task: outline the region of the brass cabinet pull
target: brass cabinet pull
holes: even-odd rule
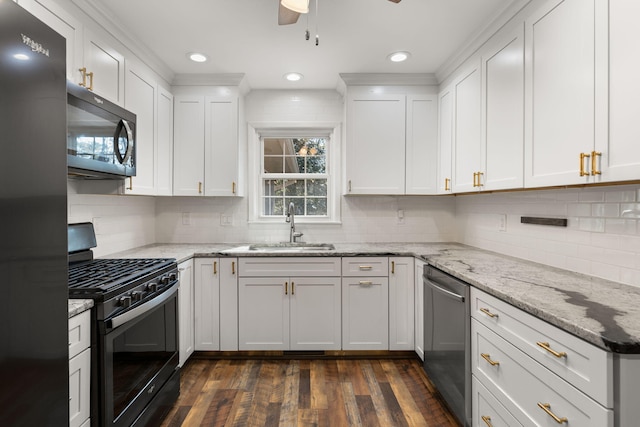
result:
[[[83,68],[79,68],[80,73],[81,71],[82,77],[82,82],[78,84],[79,86],[86,87],[86,82],[87,72],[86,67],[81,67]]]
[[[498,316],[500,315],[491,312],[489,309],[485,308],[480,308],[479,310],[483,313],[492,318],[500,317]]]
[[[395,261],[392,261],[391,264],[391,273],[394,274],[395,274]]]
[[[585,158],[589,158],[590,156],[589,154],[585,153],[580,153],[580,176],[586,176],[590,174],[585,170],[584,164]]]
[[[495,361],[491,359],[490,355],[485,353],[481,353],[481,357],[487,361],[491,366],[496,366],[500,364],[498,361]]]
[[[601,156],[603,154],[600,152],[592,151],[591,156],[591,175],[601,175],[601,171],[598,170],[597,166],[597,158]]]
[[[213,266],[213,274],[216,275],[217,275],[217,261],[214,261]]]
[[[351,192],[352,190],[352,182],[350,179],[348,182],[348,192]]]
[[[285,282],[285,295],[288,295],[288,282]]]
[[[125,189],[129,190],[133,190],[132,178],[131,176],[127,178],[129,178],[129,186]]]
[[[87,73],[87,77],[88,76],[90,81],[89,86],[87,89],[91,91],[93,91],[93,81],[94,73],[92,72]]]
[[[373,267],[368,265],[360,265],[359,268],[361,270],[372,270]]]
[[[198,182],[198,193],[201,194],[202,194],[202,182]]]
[[[291,295],[294,295],[295,293],[295,284],[292,280],[291,287]]]
[[[563,352],[558,352],[550,348],[550,344],[547,342],[536,342],[536,344],[553,355],[558,358],[567,357],[567,353]]]
[[[492,423],[491,422],[491,418],[488,416],[483,416],[485,415],[481,416],[482,421],[484,421],[487,426],[488,427],[493,427]]]
[[[235,194],[236,192],[236,183],[234,182],[232,182],[232,194]]]
[[[359,281],[359,283],[360,285],[369,286],[373,284],[373,282],[371,281]]]
[[[446,191],[450,191],[451,189],[450,184],[451,180],[449,178],[445,178],[445,186],[444,190]]]
[[[543,410],[559,424],[566,423],[568,423],[568,419],[565,417],[560,418],[551,411],[551,405],[548,403],[542,403],[538,402],[537,405]]]
[[[477,174],[475,171],[473,174],[473,186],[474,188],[477,187]]]
[[[482,183],[481,178],[483,176],[483,172],[477,172],[477,187],[482,187]]]
[[[232,275],[235,275],[235,261],[232,261],[232,265],[231,263],[232,269]]]

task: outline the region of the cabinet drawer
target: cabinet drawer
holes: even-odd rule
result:
[[[90,322],[90,309],[82,313],[72,317],[68,320],[69,340],[69,357],[70,359],[82,351],[90,346],[90,335],[91,331]]]
[[[612,354],[599,348],[552,325],[479,290],[471,288],[471,316],[477,320],[550,370],[590,396],[604,406],[609,408],[613,407],[613,389],[611,381],[613,371]],[[543,345],[548,344],[547,350]]]
[[[553,425],[557,422],[552,417],[551,413],[560,419],[567,418],[567,425],[586,427],[605,427],[613,425],[613,410],[606,409],[593,400],[491,331],[476,320],[472,320],[472,352],[471,356],[472,372],[504,405],[521,423],[542,426]],[[548,413],[540,406],[547,406]]]
[[[342,260],[342,276],[388,276],[388,257],[344,257]]]
[[[248,257],[246,258],[239,258],[239,276],[244,277],[305,276],[332,276],[339,277],[341,274],[340,257]]]
[[[517,421],[514,417],[481,383],[475,376],[472,379],[472,389],[473,427],[522,427],[522,424]]]

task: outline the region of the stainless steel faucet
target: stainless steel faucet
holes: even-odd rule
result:
[[[291,224],[290,229],[290,243],[295,243],[299,237],[303,236],[303,233],[295,231],[295,207],[293,202],[291,202],[288,207],[286,222]]]

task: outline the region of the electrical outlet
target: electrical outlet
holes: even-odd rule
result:
[[[220,217],[220,225],[223,226],[232,226],[233,224],[233,215],[231,214],[221,214]]]
[[[507,223],[507,219],[506,214],[501,214],[499,215],[498,224],[498,231],[505,232],[506,232]]]
[[[397,214],[397,224],[402,225],[406,224],[405,223],[405,217],[404,210],[400,209],[398,209]]]
[[[183,212],[182,215],[182,225],[191,225],[191,217],[189,212]]]

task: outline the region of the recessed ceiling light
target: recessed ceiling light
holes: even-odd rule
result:
[[[409,52],[403,51],[398,51],[400,52],[395,52],[389,55],[388,59],[393,62],[402,62],[406,60],[411,56]]]
[[[289,81],[294,82],[301,80],[303,77],[303,75],[299,73],[295,72],[291,72],[284,75],[284,78]]]
[[[196,62],[206,62],[208,58],[203,54],[194,52],[195,53],[192,53],[188,54],[188,58],[193,61]]]
[[[12,56],[15,57],[13,58],[24,61],[31,59],[30,58],[28,55],[24,54],[16,54]]]

